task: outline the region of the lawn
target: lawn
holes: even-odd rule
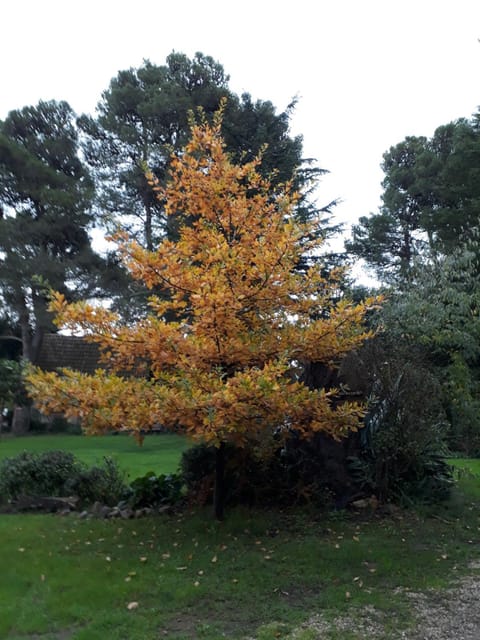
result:
[[[24,450],[39,452],[51,450],[62,450],[74,453],[78,458],[91,465],[101,461],[106,456],[112,457],[118,461],[119,465],[128,475],[131,480],[150,471],[158,473],[167,473],[176,471],[182,452],[192,444],[183,437],[172,434],[154,434],[146,436],[142,445],[138,445],[134,438],[125,434],[117,435],[91,436],[77,435],[46,435],[28,436],[15,438],[6,436],[0,437],[0,460],[16,455]]]
[[[357,635],[332,630],[319,636],[301,624],[318,613],[327,621],[346,613],[357,619],[367,606],[374,606],[385,628],[385,639],[392,629],[407,629],[413,618],[406,591],[443,587],[453,578],[467,571],[469,563],[480,558],[480,495],[477,478],[464,473],[450,500],[439,506],[392,512],[394,514],[338,512],[327,515],[312,511],[262,512],[240,509],[230,510],[224,523],[213,522],[209,509],[178,515],[122,521],[82,520],[75,516],[36,515],[0,516],[0,562],[3,570],[0,585],[0,637],[9,640],[95,640],[196,639],[217,640],[221,638],[267,640],[281,638],[300,640],[362,638]]]

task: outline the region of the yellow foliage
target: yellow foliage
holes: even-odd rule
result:
[[[332,365],[369,335],[362,328],[364,313],[378,301],[370,300],[357,306],[345,300],[333,307],[331,300],[338,283],[333,275],[325,279],[316,265],[303,275],[294,270],[303,252],[317,247],[306,239],[313,237],[313,224],[299,224],[293,215],[298,196],[288,183],[275,189],[258,171],[260,158],[243,165],[234,165],[225,151],[218,117],[213,124],[193,125],[191,139],[182,152],[172,158],[170,183],[163,189],[151,173],[146,176],[154,190],[166,204],[166,215],[174,215],[181,220],[178,242],[165,239],[155,251],[148,251],[122,233],[115,236],[123,261],[132,275],[151,289],[162,288],[168,295],[166,300],[152,294],[147,317],[134,325],[125,325],[115,313],[85,302],[68,304],[62,294],[54,294],[51,305],[60,326],[79,331],[102,347],[106,369],[89,376],[66,370],[56,374],[31,369],[28,378],[30,393],[41,410],[80,417],[86,429],[95,433],[111,429],[145,430],[161,424],[215,444],[229,440],[241,445],[275,429],[293,428],[306,437],[320,430],[339,438],[358,426],[363,408],[351,403],[332,404],[335,392],[311,391],[294,379],[291,363],[312,360]],[[173,315],[178,320],[166,322]]]

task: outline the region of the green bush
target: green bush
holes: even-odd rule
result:
[[[120,469],[116,461],[108,457],[104,457],[103,464],[88,468],[82,465],[72,477],[67,482],[65,486],[68,495],[75,495],[79,497],[82,503],[89,504],[97,501],[110,506],[117,504],[125,495],[127,491],[127,487],[125,481],[125,475]]]
[[[360,491],[376,495],[381,501],[420,502],[435,502],[448,496],[452,483],[452,473],[445,459],[447,455],[446,443],[448,425],[441,401],[441,391],[437,380],[415,353],[397,349],[390,344],[387,348],[378,340],[364,349],[361,355],[364,370],[373,380],[364,429],[361,430],[361,453],[349,459],[349,471]]]
[[[132,508],[156,507],[176,504],[182,500],[184,483],[182,476],[179,474],[166,474],[157,475],[153,472],[149,472],[143,476],[137,478],[130,483],[128,495],[128,502]]]
[[[123,475],[115,461],[105,458],[103,465],[88,468],[71,453],[62,451],[52,451],[32,453],[25,451],[14,457],[4,459],[0,464],[0,501],[16,500],[21,495],[34,496],[55,496],[62,497],[76,495],[80,497],[82,503],[89,504],[97,500],[112,505],[122,497],[126,489]]]
[[[25,451],[14,457],[4,459],[0,464],[0,495],[3,500],[15,499],[21,495],[44,496],[64,496],[69,495],[67,484],[81,469],[81,464],[72,453],[61,451],[51,451],[40,453],[32,453]]]

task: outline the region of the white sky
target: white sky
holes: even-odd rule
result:
[[[282,110],[294,96],[301,98],[292,122],[292,133],[303,133],[305,156],[317,158],[320,166],[331,171],[319,187],[319,203],[338,197],[344,201],[337,209],[336,219],[350,223],[379,208],[382,174],[379,164],[385,151],[408,135],[431,135],[436,127],[459,117],[470,117],[480,104],[478,81],[480,54],[480,0],[241,0],[234,3],[227,0],[136,0],[5,0],[0,3],[1,38],[0,43],[0,120],[12,109],[50,99],[67,100],[77,112],[93,112],[101,93],[120,69],[140,66],[144,58],[161,65],[172,50],[192,56],[198,50],[222,63],[230,78],[230,87],[238,93],[249,91],[253,97],[271,101]]]

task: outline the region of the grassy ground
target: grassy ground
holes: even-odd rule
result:
[[[0,460],[16,455],[24,450],[31,451],[63,450],[72,452],[80,459],[91,465],[101,461],[105,455],[115,458],[121,467],[131,479],[151,471],[158,473],[169,473],[177,469],[181,453],[190,445],[185,438],[171,434],[156,434],[145,437],[143,444],[139,446],[132,436],[124,435],[91,436],[55,435],[46,435],[28,436],[16,438],[5,436],[0,438]]]
[[[467,571],[469,563],[480,558],[480,478],[463,472],[450,501],[438,507],[395,512],[391,514],[338,512],[328,516],[312,512],[261,513],[243,510],[230,511],[224,524],[213,522],[209,511],[128,521],[85,521],[73,516],[21,515],[0,516],[0,637],[10,640],[113,640],[253,638],[257,640],[335,638],[359,639],[358,635],[335,631],[319,636],[300,625],[314,614],[321,613],[327,620],[346,612],[355,618],[366,605],[374,606],[382,617],[388,638],[389,629],[407,628],[412,621],[406,591],[445,586],[450,579]]]
[[[472,474],[480,476],[480,459],[451,458],[449,461],[455,468],[460,469],[467,471]]]

